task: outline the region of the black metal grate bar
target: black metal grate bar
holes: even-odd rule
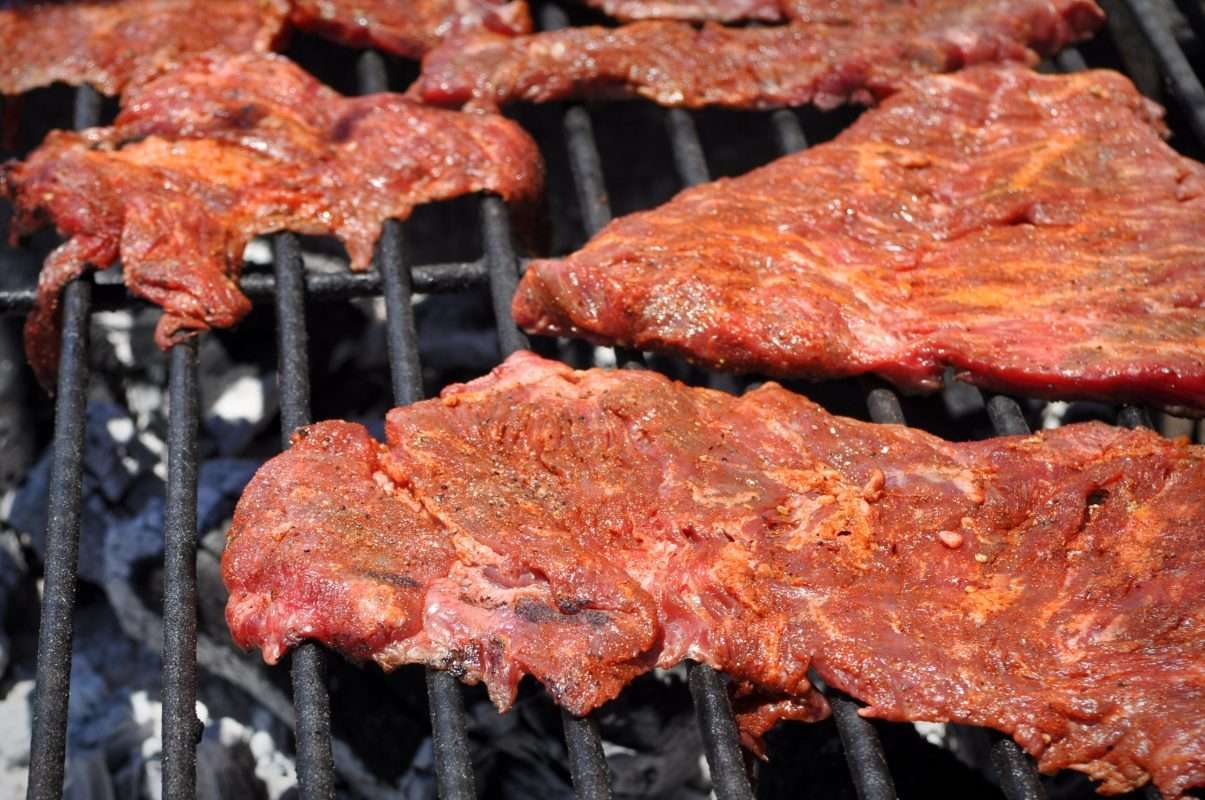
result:
[[[80,280],[70,284],[64,292],[62,340],[55,406],[55,425],[43,589],[37,659],[33,725],[27,795],[30,800],[55,800],[62,797],[72,650],[73,614],[76,587],[85,423],[86,388],[88,381],[88,330],[91,282]]]
[[[752,789],[745,766],[734,716],[722,677],[711,667],[701,664],[692,664],[690,668],[690,687],[703,736],[705,752],[711,772],[714,790],[719,800],[733,800],[752,797]],[[707,182],[711,178],[704,151],[693,118],[685,109],[671,109],[665,114],[674,161],[681,180],[688,187]],[[709,376],[709,385],[731,391],[734,387],[725,376]]]
[[[1007,800],[1045,800],[1045,792],[1041,785],[1035,764],[1010,738],[997,734],[991,750],[991,762],[998,776],[1002,790]],[[874,743],[878,745],[877,736],[867,722],[850,711],[858,706],[852,701],[841,698],[840,702],[850,707],[839,711],[834,702],[834,714],[858,789],[860,798],[875,797],[880,795],[865,795],[859,781],[859,773],[870,774],[879,768],[889,781],[890,775],[884,758],[881,764],[870,754],[862,756],[859,763],[870,763],[871,769],[855,769],[850,743],[842,726],[842,718],[847,717],[847,726],[855,721],[867,726],[869,736],[874,736]],[[995,432],[999,435],[1028,434],[1030,430],[1016,401],[1004,396],[994,396],[986,406]],[[895,391],[885,388],[874,388],[867,394],[867,402],[872,420],[877,423],[907,424]],[[866,787],[878,791],[887,791],[878,785]],[[891,796],[883,793],[882,797],[894,797],[893,787]]]
[[[309,273],[304,276],[306,296],[309,301],[328,302],[344,301],[353,298],[379,296],[385,291],[381,275],[375,272]],[[413,291],[428,293],[443,293],[459,291],[481,285],[488,279],[488,269],[484,259],[478,261],[415,266],[410,269]],[[106,283],[93,286],[93,307],[99,310],[126,308],[146,302],[133,297],[122,284]],[[255,303],[270,303],[276,301],[276,277],[272,274],[254,272],[243,275],[239,281],[240,290]],[[35,303],[36,290],[32,287],[0,290],[0,313],[27,313]]]
[[[1012,739],[998,734],[991,748],[991,762],[999,780],[1002,791],[1008,800],[1045,800],[1046,796],[1035,763]],[[987,409],[990,421],[997,435],[1027,435],[1032,432],[1022,412],[1020,405],[1014,399],[1001,395],[995,395],[987,402]]]
[[[893,800],[896,796],[894,785],[879,736],[869,722],[857,714],[858,703],[839,693],[826,691],[841,741],[854,786],[860,800]],[[771,126],[780,150],[785,156],[807,148],[807,139],[794,113],[784,109],[771,114]],[[867,393],[867,401],[872,420],[879,423],[906,424],[897,396],[890,389],[876,388]]]
[[[308,361],[308,335],[305,316],[305,291],[303,274],[304,268],[299,242],[294,234],[284,233],[273,237],[273,264],[277,291],[275,295],[277,319],[278,377],[281,411],[282,447],[288,448],[294,431],[310,423],[310,383]]]
[[[592,122],[586,108],[574,105],[566,110],[562,122],[571,173],[586,234],[590,237],[612,220],[612,213],[605,183],[601,158],[594,135]],[[596,721],[592,714],[585,717],[576,717],[562,709],[561,714],[572,781],[577,797],[592,800],[608,800],[611,796],[610,775]],[[566,27],[569,22],[563,10],[549,3],[542,10],[541,22],[544,29],[551,30]],[[639,352],[616,348],[617,365],[643,366],[643,359]],[[519,332],[508,314],[496,318],[501,343],[510,335],[504,328],[513,328]]]
[[[63,795],[74,610],[77,577],[79,525],[81,511],[86,392],[89,377],[88,356],[92,282],[78,279],[64,290],[61,340],[55,402],[55,423],[42,598],[27,797],[31,800],[55,800]],[[101,98],[91,87],[82,87],[75,93],[73,124],[78,129],[95,126],[99,120]]]
[[[584,800],[608,800],[612,797],[609,772],[596,721],[591,716],[575,717],[562,709],[561,715],[563,724],[571,775],[576,796]]]
[[[412,274],[406,258],[404,227],[399,220],[387,220],[384,225],[377,250],[377,271],[380,275],[386,310],[386,330],[392,388],[395,402],[399,405],[406,405],[423,399],[422,375],[412,301]],[[443,800],[470,800],[476,795],[461,692],[458,682],[451,676],[428,668],[426,673],[438,796]],[[388,84],[384,60],[377,52],[363,53],[357,64],[361,93],[387,92]]]
[[[718,800],[752,800],[753,792],[745,766],[735,719],[723,679],[719,672],[704,664],[693,663],[689,667],[689,685],[702,735],[714,791]]]
[[[504,357],[529,346],[527,338],[511,320],[511,303],[517,288],[519,272],[519,264],[514,249],[508,210],[502,200],[495,196],[487,196],[482,199],[480,208],[483,240],[489,272],[489,283],[496,323],[500,352]]]
[[[771,123],[778,148],[784,155],[794,153],[807,148],[808,143],[798,119],[793,112],[787,109],[781,109],[771,114]]]
[[[676,169],[684,185],[689,187],[710,181],[710,172],[707,164],[704,150],[693,118],[688,110],[676,108],[666,112],[666,122],[671,142]]]
[[[1083,71],[1087,69],[1087,64],[1083,56],[1078,49],[1072,47],[1059,52],[1055,57],[1055,64],[1061,71],[1069,73],[1074,72]]]
[[[1046,794],[1033,761],[1013,740],[1002,735],[996,739],[991,748],[990,761],[1000,783],[1001,790],[1008,800],[1046,800]]]
[[[898,397],[893,390],[882,388],[874,388],[867,394],[867,405],[872,421],[881,424],[895,424],[902,425],[906,423]]]
[[[589,113],[582,106],[573,106],[566,111],[563,122],[564,133],[569,154],[569,161],[574,184],[576,188],[579,206],[587,234],[591,236],[612,220],[612,214],[603,174],[600,155],[597,146]]]
[[[419,359],[414,313],[412,303],[412,288],[411,273],[406,264],[404,229],[402,223],[396,220],[387,220],[384,225],[377,253],[377,266],[382,278],[384,300],[386,308],[386,330],[392,386],[395,402],[404,405],[418,401],[423,397],[421,365]]]
[[[462,696],[459,682],[448,672],[426,669],[426,680],[436,773],[437,792],[440,800],[472,800],[475,796],[474,778],[468,745]]]
[[[197,523],[198,416],[197,343],[194,337],[172,347],[170,358],[168,444],[168,465],[165,525],[162,680],[163,684],[162,721],[163,761],[162,784],[163,797],[178,800],[194,797],[196,789],[196,745],[202,729],[195,712],[197,695],[197,579],[196,575]]]
[[[1008,396],[997,395],[988,400],[986,408],[992,425],[997,435],[1025,435],[1032,433],[1017,401]]]
[[[1143,34],[1150,44],[1161,69],[1183,109],[1198,141],[1205,145],[1205,89],[1172,32],[1162,22],[1159,14],[1152,5],[1151,0],[1126,0]]]
[[[274,237],[274,265],[277,291],[278,387],[281,409],[282,447],[289,447],[293,432],[310,422],[310,387],[307,349],[308,339],[305,319],[303,265],[299,243],[295,235],[286,233]],[[330,733],[330,702],[325,683],[325,652],[315,643],[306,641],[296,648],[292,656],[292,677],[298,774],[300,795],[305,800],[331,800],[335,797],[333,763]]]
[[[896,791],[879,737],[869,721],[858,714],[861,704],[839,693],[830,691],[826,693],[843,747],[846,760],[859,800],[896,800]]]

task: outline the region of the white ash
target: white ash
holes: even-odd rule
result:
[[[270,265],[273,261],[273,255],[270,240],[265,237],[256,237],[249,242],[245,248],[243,258],[245,262],[257,265]]]
[[[265,382],[248,367],[236,371],[214,400],[207,404],[213,415],[231,422],[243,421],[252,422],[263,419],[267,405]]]
[[[32,708],[34,680],[20,680],[13,684],[6,695],[0,701],[0,797],[15,798],[25,796],[30,753],[30,732],[32,728]]]
[[[197,800],[260,796],[268,800],[278,800],[298,784],[294,761],[282,752],[280,745],[266,729],[273,727],[270,715],[262,709],[254,713],[263,729],[257,730],[229,717],[211,718],[205,703],[197,702],[197,715],[204,725],[204,731],[197,749]],[[162,800],[162,704],[143,691],[131,695],[131,706],[135,722],[150,734],[141,743],[141,754],[146,763],[142,795],[151,800]],[[253,765],[252,771],[246,770],[249,764]]]
[[[617,366],[617,362],[615,350],[610,347],[600,347],[596,346],[593,350],[593,363],[596,368],[613,368]]]
[[[98,332],[111,349],[113,354],[122,365],[133,368],[135,364],[133,341],[133,333],[135,325],[134,316],[130,311],[117,310],[115,311],[98,311],[93,314],[93,331]]]
[[[1044,404],[1041,414],[1041,426],[1043,430],[1048,430],[1060,427],[1064,424],[1064,421],[1070,407],[1070,403],[1063,401],[1052,401]]]

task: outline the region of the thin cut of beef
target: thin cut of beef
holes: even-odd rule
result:
[[[62,2],[16,0],[0,7],[0,93],[16,94],[56,82],[92,85],[104,94],[115,95],[141,70],[152,70],[170,60],[219,47],[235,52],[271,50],[280,37],[289,8],[287,0],[69,0]]]
[[[155,335],[163,348],[196,331],[235,324],[250,308],[237,285],[245,245],[253,236],[286,229],[305,234],[333,234],[346,245],[353,270],[368,268],[383,221],[407,216],[418,203],[482,191],[494,192],[522,207],[535,202],[542,187],[542,164],[536,145],[518,125],[499,116],[466,114],[427,107],[392,93],[343,98],[281,56],[265,55],[204,55],[125,93],[121,112],[112,127],[52,134],[26,161],[5,165],[0,182],[15,206],[14,237],[50,221],[68,238],[43,265],[36,304],[26,323],[26,351],[43,384],[49,386],[57,364],[60,290],[87,267],[106,268],[120,259],[130,291],[165,308]]]
[[[1177,155],[1162,139],[1161,112],[1120,75],[1104,71],[1054,77],[997,65],[924,79],[865,115],[834,140],[744,175],[686,190],[664,206],[614,221],[575,255],[530,263],[513,304],[514,317],[526,330],[676,352],[717,368],[806,378],[876,373],[911,391],[938,387],[947,364],[979,386],[1046,397],[1147,402],[1199,416],[1205,409],[1205,166]]]
[[[419,58],[445,38],[474,31],[491,31],[505,36],[531,32],[531,19],[525,0],[292,0],[291,21],[300,28],[316,32],[352,46],[374,47],[410,58]]]
[[[450,39],[424,57],[422,75],[410,90],[432,104],[493,108],[514,101],[546,101],[581,95],[637,95],[667,106],[765,108],[813,103],[828,108],[846,101],[869,102],[884,97],[918,75],[955,70],[975,63],[1008,61],[1031,62],[1095,31],[1104,17],[1094,0],[938,0],[835,2],[798,4],[799,19],[784,27],[730,28],[708,23],[699,29],[685,22],[643,21],[613,29],[597,27],[573,28],[518,37],[481,34]]]
[[[868,704],[863,715],[892,720],[948,720],[996,728],[1013,736],[1048,771],[1072,767],[1098,779],[1104,792],[1123,792],[1152,780],[1170,800],[1205,780],[1205,448],[1093,422],[1026,436],[953,444],[918,430],[838,418],[772,382],[740,397],[681,385],[653,372],[574,370],[522,352],[487,377],[445,390],[440,398],[389,412],[383,446],[360,425],[332,420],[300,430],[290,450],[262,467],[238,504],[223,561],[234,640],[276,662],[288,647],[309,638],[388,668],[419,661],[486,684],[496,704],[507,707],[523,674],[533,675],[571,712],[582,714],[613,698],[635,675],[690,658],[732,675],[742,728],[750,745],[779,717],[815,719],[828,711],[808,682],[808,669]]]
[[[925,0],[583,0],[588,4],[617,19],[631,21],[652,19],[725,22],[754,21],[770,22],[788,19],[837,25],[853,25],[863,23],[876,16],[906,12],[916,14],[927,13],[933,5]]]

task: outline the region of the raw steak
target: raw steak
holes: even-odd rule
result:
[[[291,449],[261,468],[238,505],[222,563],[234,640],[276,662],[289,646],[310,638],[388,668],[419,661],[486,683],[496,704],[507,707],[523,674],[533,675],[569,710],[580,715],[613,697],[637,674],[691,657],[725,671],[735,679],[743,729],[751,745],[775,717],[818,718],[828,707],[807,681],[808,668],[866,703],[865,715],[893,720],[952,720],[1010,733],[1048,771],[1071,767],[1097,778],[1103,792],[1123,792],[1151,780],[1172,800],[1205,778],[1205,448],[1091,422],[1034,435],[952,444],[917,430],[838,418],[771,382],[741,397],[683,386],[650,371],[579,371],[522,352],[485,378],[443,391],[442,398],[389,412],[385,447],[355,423],[323,422],[298,431]]]
[[[227,57],[206,55],[126,93],[122,111],[112,127],[52,134],[26,161],[5,165],[0,183],[16,207],[13,237],[51,221],[68,238],[46,261],[39,283],[37,302],[26,324],[26,352],[44,385],[49,385],[57,363],[60,290],[88,266],[105,269],[120,258],[129,290],[165,308],[155,336],[164,347],[198,330],[235,324],[250,308],[236,283],[245,246],[253,236],[279,230],[336,235],[348,249],[353,270],[367,269],[384,220],[406,217],[418,203],[481,191],[494,192],[522,206],[536,200],[542,187],[542,164],[536,145],[517,124],[498,116],[459,113],[427,107],[392,93],[345,98],[325,87],[283,57],[268,54]]]
[[[280,37],[289,7],[287,0],[76,0],[32,2],[16,1],[0,6],[0,93],[16,94],[56,82],[90,84],[105,94],[116,95],[139,70],[151,71],[176,57],[222,47],[233,52],[270,50]]]
[[[699,29],[686,22],[648,21],[615,28],[583,27],[512,37],[484,33],[451,39],[424,57],[422,75],[410,90],[429,103],[492,108],[514,101],[546,101],[581,95],[637,95],[667,106],[765,108],[813,103],[828,108],[850,100],[867,103],[892,93],[910,78],[984,62],[1033,61],[1093,32],[1104,18],[1094,0],[918,0],[906,3],[879,2],[859,4],[877,7],[853,23],[843,17],[851,3],[804,3],[803,17],[787,26],[733,29],[709,23]]]
[[[713,367],[786,376],[826,377],[875,372],[909,391],[935,388],[947,364],[981,386],[1045,397],[1147,402],[1199,416],[1205,409],[1205,166],[1175,154],[1162,140],[1161,113],[1116,72],[1042,76],[1020,67],[983,67],[922,80],[866,114],[833,141],[735,178],[686,190],[664,206],[614,221],[574,255],[530,264],[514,301],[514,317],[528,331],[673,351]]]
[[[292,0],[291,21],[300,28],[316,32],[352,46],[377,48],[411,58],[418,58],[445,38],[473,31],[485,30],[505,35],[528,33],[531,29],[530,15],[525,0]]]

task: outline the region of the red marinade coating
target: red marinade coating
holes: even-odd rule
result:
[[[417,59],[444,39],[456,35],[483,30],[505,35],[525,34],[533,28],[525,0],[292,0],[291,21],[299,28],[312,31],[354,47],[374,47],[403,56]]]
[[[582,714],[615,696],[634,675],[691,657],[729,673],[738,687],[741,724],[750,744],[778,717],[822,717],[828,709],[806,680],[807,668],[868,704],[863,714],[891,720],[948,720],[996,728],[1013,736],[1048,771],[1071,767],[1095,777],[1105,792],[1123,792],[1153,779],[1169,800],[1205,782],[1205,451],[1146,431],[1088,423],[1027,436],[954,444],[915,429],[838,418],[771,382],[740,397],[683,386],[653,372],[581,371],[521,352],[488,376],[387,415],[387,446],[376,443],[361,425],[326,421],[300,431],[291,449],[261,468],[238,505],[222,563],[234,640],[275,662],[288,647],[310,638],[389,668],[420,661],[487,684],[495,703],[507,707],[523,674],[532,674],[568,709]]]
[[[451,39],[424,56],[422,73],[410,91],[429,103],[490,109],[514,101],[549,101],[573,96],[636,95],[667,106],[697,107],[766,108],[814,103],[822,107],[881,99],[918,75],[955,70],[976,63],[1010,61],[1031,62],[1093,32],[1104,19],[1094,0],[917,0],[911,3],[890,3],[852,23],[832,18],[818,3],[798,21],[779,27],[730,28],[708,23],[700,29],[681,21],[645,21],[615,28],[581,27],[510,38],[483,33]]]
[[[711,367],[786,376],[825,377],[875,373],[910,391],[936,388],[947,364],[978,385],[1043,397],[1145,402],[1195,415],[1205,413],[1205,179],[1205,166],[1180,156],[1164,143],[1160,109],[1142,98],[1125,77],[1106,71],[1047,77],[1019,67],[981,67],[920,81],[862,117],[834,140],[738,177],[688,189],[661,207],[614,221],[574,255],[530,263],[513,303],[514,319],[527,330],[678,353]]]
[[[862,23],[876,16],[906,13],[915,14],[925,13],[933,5],[925,0],[583,0],[588,4],[621,21],[654,20],[714,21],[719,22],[758,21],[769,22],[787,19],[836,25],[852,25]]]
[[[674,0],[583,0],[587,4],[621,21],[656,20],[711,21],[720,22],[757,21],[768,22],[782,20],[783,11],[778,0]]]
[[[281,56],[207,54],[127,92],[114,126],[80,132],[54,132],[24,161],[5,165],[0,186],[15,204],[13,238],[51,222],[67,239],[47,260],[40,277],[37,302],[26,323],[26,353],[44,385],[50,386],[57,365],[60,289],[90,266],[103,269],[121,260],[125,283],[132,292],[164,307],[155,338],[164,348],[195,331],[232,325],[248,313],[249,301],[236,287],[245,245],[253,236],[283,230],[338,237],[347,248],[353,270],[367,269],[384,220],[407,217],[416,204],[481,191],[494,192],[521,206],[533,204],[542,189],[542,164],[536,145],[518,125],[500,116],[460,113],[428,107],[393,93],[343,98]]]
[[[287,0],[76,0],[36,2],[15,1],[0,7],[0,94],[17,94],[54,83],[89,84],[108,96],[119,94],[127,83],[141,71],[152,71],[165,63],[184,56],[216,48],[238,52],[271,50],[280,38],[289,6]]]

